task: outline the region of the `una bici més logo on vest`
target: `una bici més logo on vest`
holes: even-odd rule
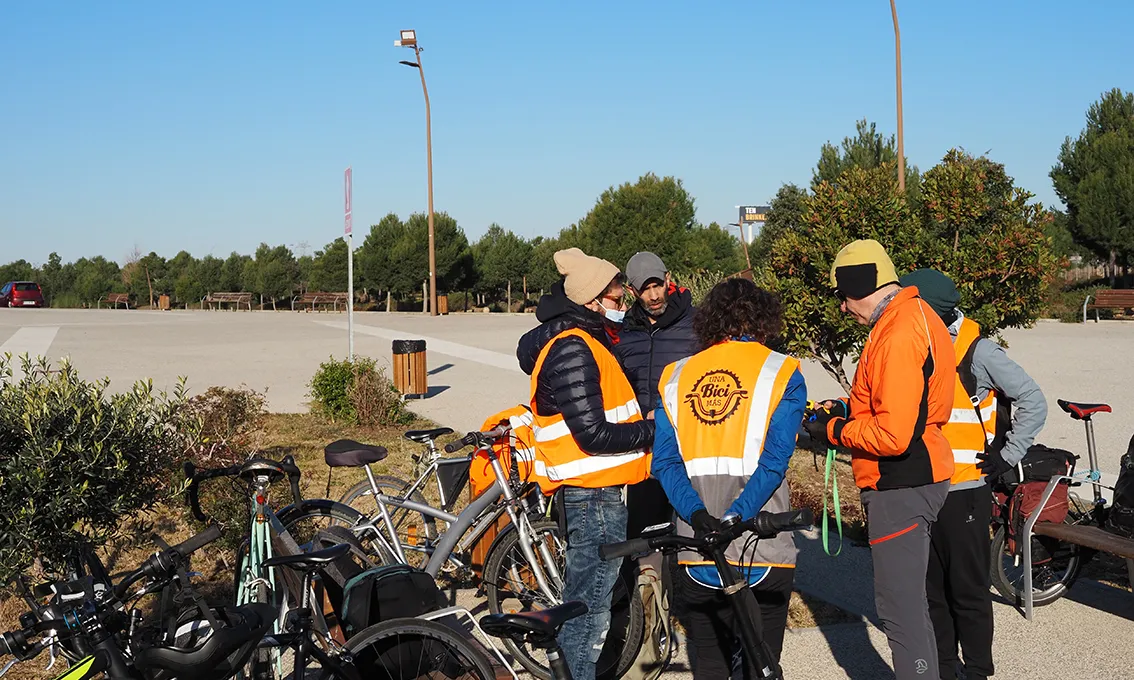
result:
[[[689,404],[694,415],[704,424],[713,425],[723,422],[736,412],[742,401],[748,397],[748,391],[743,388],[738,377],[730,371],[719,369],[707,372],[696,381],[691,391],[685,395],[684,400]]]

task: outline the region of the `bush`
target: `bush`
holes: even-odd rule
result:
[[[58,573],[84,552],[116,536],[124,519],[171,493],[171,470],[183,456],[183,435],[177,431],[178,411],[185,403],[184,381],[180,381],[172,397],[154,392],[150,381],[138,381],[127,393],[108,395],[108,379],[84,382],[66,359],[54,371],[45,359],[20,359],[23,377],[14,378],[11,355],[0,356],[0,527],[0,584],[29,567],[35,558],[40,558],[49,572]]]
[[[83,307],[83,303],[78,294],[71,292],[66,292],[52,297],[50,306],[54,308],[79,308]]]
[[[1045,316],[1056,319],[1066,323],[1078,323],[1083,321],[1083,303],[1088,295],[1094,297],[1098,290],[1109,288],[1105,284],[1098,282],[1083,282],[1062,286],[1052,285],[1047,294]],[[1100,318],[1112,318],[1114,310],[1100,310]],[[1094,311],[1088,311],[1089,318],[1093,318]]]
[[[720,272],[699,271],[682,277],[678,284],[690,289],[693,305],[699,305],[704,298],[713,287],[718,283],[728,278],[724,273]]]
[[[378,369],[374,359],[357,356],[353,363],[348,360],[337,361],[332,357],[320,365],[310,384],[314,407],[328,418],[363,425],[390,425],[403,424],[412,420],[412,415],[406,410],[399,394],[383,369]]]

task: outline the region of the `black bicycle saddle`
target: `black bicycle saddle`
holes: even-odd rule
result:
[[[299,571],[314,571],[343,556],[350,551],[351,546],[345,542],[318,551],[308,552],[291,555],[282,555],[269,558],[262,563],[263,568],[276,567],[287,567]]]
[[[273,606],[261,602],[234,607],[218,607],[213,611],[224,625],[218,630],[195,631],[192,647],[175,646],[185,636],[179,636],[174,645],[149,647],[139,650],[134,658],[135,668],[150,671],[152,680],[207,680],[229,677],[245,664],[259,642],[272,627],[277,613]]]
[[[518,613],[504,613],[487,615],[480,620],[480,626],[486,633],[499,637],[524,638],[532,635],[538,640],[542,639],[546,640],[555,638],[561,626],[568,621],[588,613],[588,607],[584,602],[570,601],[554,607],[537,611]]]
[[[424,443],[429,440],[445,435],[454,433],[453,428],[443,427],[427,430],[417,430],[405,432],[403,436],[408,440],[418,443]]]
[[[330,467],[356,467],[380,461],[386,458],[388,454],[387,448],[380,446],[363,444],[349,439],[341,439],[327,445],[324,450],[326,464]]]

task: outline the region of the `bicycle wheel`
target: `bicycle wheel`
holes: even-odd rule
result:
[[[353,666],[360,676],[370,680],[410,680],[420,678],[435,680],[495,680],[496,676],[489,658],[474,642],[452,628],[439,622],[413,618],[396,618],[373,625],[359,632],[346,643],[345,647],[353,659]],[[323,675],[324,680],[332,675],[329,671]]]
[[[1032,569],[1034,606],[1048,605],[1062,597],[1079,576],[1083,563],[1083,554],[1080,546],[1063,542],[1043,536],[1033,536],[1032,543],[1033,564]],[[1008,547],[1005,527],[1000,525],[992,538],[990,571],[992,582],[997,591],[1012,604],[1022,607],[1024,600],[1023,592],[1024,576],[1023,558],[1013,553]]]
[[[402,508],[387,506],[408,565],[420,568],[428,561],[429,553],[425,550],[434,544],[438,534],[435,519],[422,513]],[[379,520],[378,509],[369,480],[365,479],[356,484],[343,494],[340,503],[347,505],[366,516],[375,520],[384,534],[388,530]],[[411,484],[393,476],[382,475],[374,477],[378,487],[383,494],[401,498],[406,497]],[[407,496],[409,500],[425,505],[429,504],[420,491],[415,490]]]
[[[301,504],[284,508],[278,515],[279,521],[301,548],[306,551],[310,549],[310,544],[318,531],[329,526],[341,526],[352,528],[366,521],[366,516],[354,509],[341,503],[324,499],[302,501]],[[369,531],[355,532],[355,536],[364,549],[382,565],[396,564],[397,560],[393,553]]]
[[[520,535],[512,525],[496,539],[486,559],[483,579],[490,613],[535,611],[561,603],[561,593],[556,591],[551,599],[538,587],[531,568],[520,547]],[[636,583],[631,585],[623,573],[616,582],[612,603],[610,627],[604,648],[596,665],[596,679],[607,680],[621,677],[630,667],[637,655],[643,640],[645,613]],[[542,542],[556,559],[559,573],[564,571],[566,542],[561,538],[558,524],[551,520],[538,520],[531,523],[537,546]],[[511,654],[532,674],[544,680],[551,678],[544,650],[532,649],[506,638],[502,640]],[[536,557],[542,559],[540,550],[535,549]]]

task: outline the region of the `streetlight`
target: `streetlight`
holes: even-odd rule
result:
[[[395,47],[406,47],[414,50],[416,61],[403,60],[398,63],[411,67],[417,68],[419,72],[424,96],[426,117],[428,194],[428,233],[429,255],[429,303],[430,315],[438,316],[436,285],[436,271],[435,252],[432,165],[431,130],[430,103],[420,56],[421,49],[417,42],[415,30],[401,30],[399,40],[394,41]]]
[[[896,9],[895,0],[890,0],[895,39],[896,61],[896,87],[897,109],[897,144],[899,189],[904,195],[905,191],[903,122],[902,103],[901,56],[899,23]]]
[[[729,226],[734,226],[739,229],[744,252],[748,269],[752,271],[752,267],[749,256],[749,252],[747,246],[747,240],[745,236],[745,232],[743,226],[739,223],[729,223]]]

